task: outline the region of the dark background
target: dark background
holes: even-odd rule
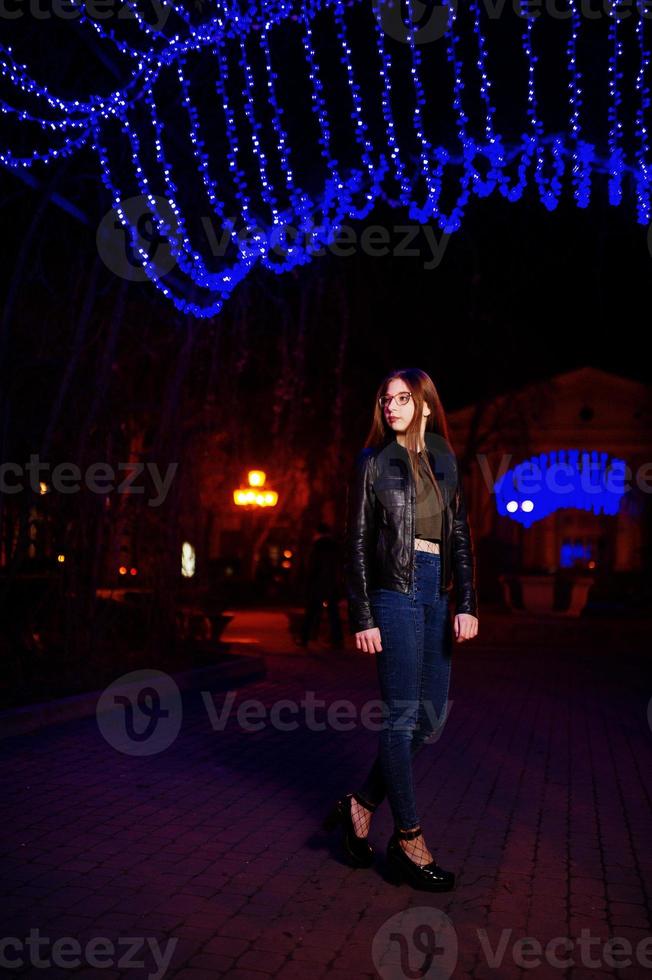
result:
[[[606,174],[595,172],[590,207],[576,208],[567,179],[560,206],[548,213],[531,183],[521,201],[510,204],[498,195],[468,201],[461,230],[451,236],[438,268],[424,270],[430,252],[411,256],[327,255],[279,276],[258,267],[236,289],[219,316],[202,320],[180,315],[150,283],[130,283],[107,268],[97,250],[96,229],[111,205],[90,149],[69,159],[22,174],[2,171],[0,258],[3,280],[0,332],[0,442],[2,459],[24,463],[32,452],[51,462],[124,461],[135,436],[141,439],[141,458],[181,467],[170,496],[154,515],[135,497],[129,511],[146,583],[156,599],[146,636],[156,662],[186,585],[179,582],[179,548],[190,532],[198,543],[199,579],[205,588],[208,553],[204,528],[193,525],[207,477],[232,487],[260,460],[292,504],[277,520],[296,528],[297,576],[316,521],[330,503],[341,524],[345,474],[369,427],[377,383],[392,369],[418,365],[432,376],[448,411],[586,364],[648,383],[652,378],[646,347],[652,259],[647,226],[637,224],[634,191],[627,178],[623,204],[609,207]],[[30,490],[3,500],[3,616],[11,624],[6,642],[15,654],[34,641],[36,608],[44,636],[54,607],[62,612],[50,635],[76,670],[107,633],[96,595],[97,587],[117,584],[107,572],[107,543],[114,518],[91,493],[37,500]],[[4,45],[13,43],[16,57],[61,96],[77,97],[118,87],[126,78],[120,57],[79,25],[27,17],[1,24]],[[498,129],[511,146],[525,125],[525,68],[520,53],[521,21],[507,15],[489,30]],[[581,55],[586,91],[585,124],[605,162],[608,49],[605,19],[583,25]],[[565,55],[559,25],[542,26],[538,92],[545,134],[566,130]],[[314,121],[307,106],[305,85],[292,86],[296,40],[288,34],[285,82],[280,84],[305,185],[318,189],[324,176],[313,154]],[[440,46],[424,50],[431,136],[451,146],[455,128],[439,87],[445,66]],[[631,159],[634,108],[632,22],[623,28],[627,69],[623,86],[624,139]],[[347,222],[359,235],[373,223],[387,228],[395,246],[410,216],[381,202],[364,220]],[[374,84],[362,5],[353,5],[352,35],[359,77]],[[51,546],[35,561],[28,548],[34,506],[46,509]],[[416,167],[409,94],[397,87],[398,119],[410,168]],[[174,117],[170,114],[171,150],[180,173],[189,175],[181,194],[190,214],[196,167],[174,140]],[[3,115],[4,143],[18,153],[45,144]],[[46,571],[38,603],[28,591],[17,601],[16,583],[38,569]],[[209,70],[188,59],[200,112],[210,110],[201,95]],[[353,160],[350,136],[336,128],[334,135],[344,166]],[[316,42],[324,59],[334,42],[325,25]],[[174,92],[160,90],[162,113],[171,112]],[[5,80],[1,96],[13,105],[22,103]],[[67,553],[65,573],[52,562],[61,548]],[[326,90],[332,100],[344,97],[331,77]],[[126,152],[117,135],[112,150],[116,161]],[[406,57],[405,46],[393,44],[397,64]],[[297,488],[307,472],[307,488],[299,500]]]

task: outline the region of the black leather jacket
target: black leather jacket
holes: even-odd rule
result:
[[[351,631],[356,633],[376,626],[370,606],[369,591],[375,588],[385,588],[408,593],[413,587],[416,490],[407,452],[393,437],[388,439],[382,447],[367,447],[357,455],[347,490],[346,543],[344,570]],[[472,535],[468,524],[466,506],[455,455],[449,443],[434,432],[426,432],[424,436],[426,450],[441,493],[442,514],[441,565],[441,591],[450,593],[455,583],[455,612],[477,615],[476,569]]]

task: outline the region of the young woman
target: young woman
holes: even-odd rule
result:
[[[370,866],[374,854],[367,837],[372,813],[387,795],[394,819],[394,830],[387,848],[387,878],[398,884],[404,878],[415,887],[436,892],[453,889],[456,875],[438,866],[424,839],[416,805],[412,769],[412,758],[426,741],[437,739],[445,720],[450,676],[453,625],[449,611],[449,592],[455,588],[454,634],[458,643],[474,638],[478,631],[475,555],[457,463],[450,443],[444,411],[432,380],[425,372],[415,368],[392,372],[379,386],[373,422],[363,450],[357,456],[347,491],[346,549],[345,570],[350,622],[357,649],[375,656],[385,715],[380,735],[378,755],[359,792],[350,793],[337,802],[323,824],[327,830],[341,824],[348,856],[356,866]]]

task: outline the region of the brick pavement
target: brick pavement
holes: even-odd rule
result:
[[[649,693],[644,656],[620,651],[613,665],[604,652],[524,649],[499,650],[470,645],[455,648],[449,720],[439,741],[425,747],[415,765],[418,799],[428,842],[440,863],[458,872],[458,888],[450,894],[430,895],[383,881],[382,854],[392,826],[387,802],[373,818],[370,839],[380,853],[373,869],[351,869],[342,858],[337,834],[324,834],[319,825],[335,798],[359,784],[374,755],[378,735],[360,724],[359,708],[377,695],[374,660],[351,651],[271,655],[267,680],[240,688],[224,731],[213,730],[206,704],[198,694],[184,695],[181,729],[167,749],[140,758],[115,750],[101,734],[94,719],[72,722],[0,743],[4,791],[1,798],[3,936],[25,941],[33,929],[43,939],[43,956],[51,957],[55,940],[76,939],[82,951],[75,977],[141,977],[157,973],[153,950],[173,955],[164,976],[187,980],[224,977],[234,980],[388,977],[520,978],[652,977],[652,940],[647,944],[648,969],[635,948],[650,936],[650,730],[646,719]],[[312,730],[305,709],[279,717],[298,725],[283,731],[264,714],[259,731],[243,731],[235,714],[243,700],[258,699],[267,711],[287,698],[298,704],[309,691],[329,705],[343,697],[354,704],[352,731]],[[568,940],[556,953],[576,960],[570,973],[542,955],[539,967],[519,966],[517,940],[533,936],[543,947],[557,936]],[[633,966],[616,971],[603,947],[610,935],[631,942]],[[24,951],[24,976],[70,976],[71,967],[36,968]],[[107,969],[92,966],[93,942],[100,936],[115,945],[103,948]],[[432,969],[406,972],[420,965],[434,940]],[[522,963],[536,962],[536,949],[525,945]],[[595,966],[583,965],[582,948],[593,952]],[[455,931],[438,931],[443,912]],[[223,691],[211,699],[218,710],[227,696]],[[315,709],[316,721],[325,722],[325,709]],[[617,962],[627,958],[619,945],[614,952]],[[582,934],[594,943],[580,947]]]

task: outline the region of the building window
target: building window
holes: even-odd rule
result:
[[[560,550],[560,559],[559,563],[561,568],[582,568],[590,571],[598,568],[604,563],[605,540],[601,537],[586,535],[585,536],[569,537],[563,538]]]

